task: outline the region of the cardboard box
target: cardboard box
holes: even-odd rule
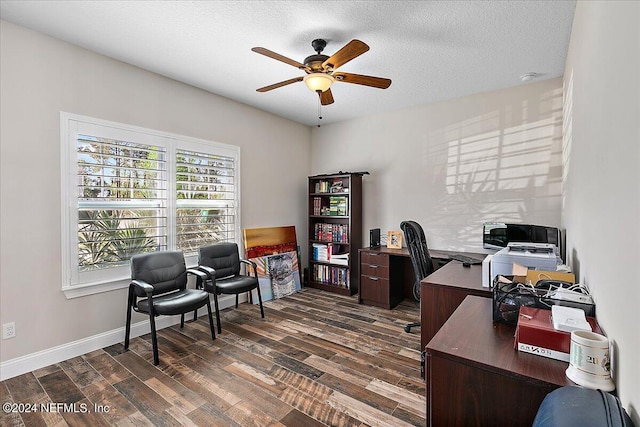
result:
[[[551,314],[551,310],[528,307],[524,306],[520,308],[515,334],[514,347],[519,351],[525,352],[568,362],[569,360],[571,335],[569,332],[559,331],[554,329]],[[591,326],[593,331],[602,335],[602,332],[594,317],[587,316],[587,320]]]
[[[555,271],[537,270],[528,270],[526,276],[526,283],[530,282],[535,286],[539,280],[547,280],[562,281],[570,283],[575,285],[575,275],[572,273],[559,272]]]

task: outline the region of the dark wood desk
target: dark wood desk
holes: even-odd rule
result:
[[[492,298],[492,289],[482,287],[482,265],[474,265],[466,268],[458,261],[451,261],[421,281],[421,351],[428,343],[468,295],[474,295],[483,297]]]
[[[530,426],[543,399],[549,392],[561,386],[574,384],[564,376],[568,363],[516,351],[513,346],[515,326],[492,322],[492,301],[487,298],[468,295],[427,345],[426,362],[426,373],[427,425],[439,426]]]
[[[360,260],[360,278],[359,303],[368,305],[372,305],[391,309],[405,298],[413,299],[413,290],[415,282],[415,277],[409,253],[406,248],[398,249],[392,249],[384,247],[377,248],[364,248],[359,250]],[[435,270],[449,262],[449,255],[459,253],[450,251],[429,250]]]

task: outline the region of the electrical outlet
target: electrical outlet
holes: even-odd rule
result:
[[[11,322],[2,325],[2,339],[7,339],[12,338],[16,336],[16,331],[15,322]]]

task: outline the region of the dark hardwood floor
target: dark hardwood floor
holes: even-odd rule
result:
[[[159,331],[160,366],[154,367],[149,334],[132,340],[129,352],[118,344],[1,382],[0,402],[35,404],[36,412],[0,413],[0,426],[143,426],[147,425],[166,426],[191,425],[206,426],[389,426],[425,425],[424,383],[420,376],[419,332],[404,333],[403,326],[419,317],[419,305],[413,301],[403,302],[394,311],[358,305],[356,297],[340,296],[313,289],[305,289],[300,293],[278,300],[265,303],[265,319],[260,318],[258,307],[246,303],[221,311],[223,332],[212,342],[205,316],[188,324],[181,330],[178,325]]]

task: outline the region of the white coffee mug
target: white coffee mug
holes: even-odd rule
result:
[[[593,389],[600,389],[604,391],[611,391],[615,389],[615,385],[611,377],[611,372],[609,342],[605,336],[589,331],[571,331],[570,356],[570,364],[566,372],[567,377],[579,385]]]

